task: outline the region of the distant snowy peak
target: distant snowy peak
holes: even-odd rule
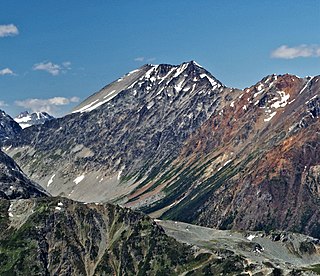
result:
[[[20,113],[14,120],[23,128],[29,127],[33,125],[42,124],[47,121],[54,119],[54,117],[45,112],[39,112],[31,113],[31,114],[27,111]]]
[[[147,64],[139,68],[128,73],[122,77],[101,89],[101,90],[89,97],[75,108],[72,113],[83,112],[89,112],[112,100],[123,91],[127,91],[132,94],[133,97],[139,93],[143,93],[158,96],[162,94],[167,97],[174,97],[180,93],[192,93],[200,90],[196,88],[201,86],[206,90],[215,90],[224,87],[223,85],[201,66],[194,61],[190,61],[177,65],[162,64],[158,65]]]

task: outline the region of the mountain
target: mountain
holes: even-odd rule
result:
[[[267,235],[263,233],[240,233],[212,230],[174,222],[156,222],[142,214],[110,204],[85,204],[62,198],[45,198],[14,200],[0,200],[0,217],[1,221],[0,244],[0,275],[7,275],[316,275],[311,272],[317,270],[320,259],[319,252],[319,241],[310,237],[288,233],[274,233]],[[189,243],[189,245],[180,243],[170,236],[177,237],[183,242]],[[165,227],[165,232],[157,223]]]
[[[35,112],[30,114],[28,111],[25,111],[21,113],[14,119],[21,127],[21,128],[25,128],[34,125],[42,124],[47,121],[54,119],[54,117],[45,112]]]
[[[64,195],[77,200],[86,201],[96,201],[117,200],[124,197],[139,185],[138,181],[156,167],[161,169],[179,154],[179,150],[188,137],[208,119],[220,102],[221,95],[230,90],[226,88],[208,72],[194,62],[188,62],[178,66],[166,65],[146,65],[135,71],[128,74],[107,86],[78,106],[74,113],[62,118],[50,121],[43,125],[25,129],[18,138],[6,144],[14,146],[10,152],[13,157],[18,152],[22,153],[17,160],[27,174],[35,181],[39,183],[54,195]],[[130,185],[121,185],[122,180],[128,181]]]
[[[97,92],[82,103],[68,116],[26,129],[14,140],[5,142],[6,147],[12,146],[8,151],[32,179],[48,189],[53,195],[63,195],[84,202],[112,201],[149,214],[154,217],[176,220],[224,229],[270,230],[275,229],[288,230],[307,234],[316,237],[320,237],[319,148],[319,76],[303,78],[288,74],[267,76],[256,84],[243,90],[226,87],[203,68],[194,62],[188,62],[177,66],[169,65],[146,65],[126,75]]]
[[[4,111],[0,110],[0,141],[3,142],[6,140],[10,139],[14,139],[21,131],[21,128],[18,123],[17,123],[7,114]]]
[[[46,196],[47,194],[42,187],[34,183],[27,178],[16,163],[8,156],[0,150],[0,198],[13,199],[26,198]]]
[[[319,176],[320,160],[319,151],[320,77],[299,78],[291,75],[272,75],[265,78],[255,85],[233,96],[220,112],[214,114],[186,142],[178,158],[173,162],[171,167],[148,180],[149,187],[162,184],[165,197],[141,209],[146,212],[167,219],[179,220],[222,229],[249,229],[253,230],[282,229],[305,233],[316,237],[320,237],[320,180]],[[133,196],[131,204],[139,204],[139,197],[147,198],[152,196],[151,188],[147,193],[142,189]]]

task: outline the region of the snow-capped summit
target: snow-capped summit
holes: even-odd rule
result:
[[[27,111],[23,111],[25,112],[20,113],[14,120],[23,128],[29,127],[33,125],[42,124],[47,121],[50,120],[54,119],[54,117],[49,114],[45,112],[39,112],[31,113],[31,114]]]
[[[158,65],[147,64],[126,74],[120,78],[109,84],[96,93],[87,98],[74,109],[72,113],[78,113],[89,112],[96,109],[109,102],[110,103],[125,94],[129,97],[138,98],[139,96],[146,97],[147,102],[146,106],[150,108],[156,102],[164,98],[170,98],[171,103],[185,94],[193,95],[197,93],[203,93],[203,90],[209,90],[206,92],[218,91],[223,85],[201,66],[194,61],[190,61],[177,65],[162,64]]]

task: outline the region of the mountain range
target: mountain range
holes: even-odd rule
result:
[[[147,214],[153,218],[191,223],[201,226],[236,231],[263,231],[267,237],[274,231],[291,231],[320,238],[320,161],[319,154],[320,76],[302,78],[288,74],[267,76],[255,84],[242,90],[225,86],[195,61],[175,65],[145,65],[127,74],[103,88],[82,102],[68,115],[23,129],[3,112],[0,122],[3,127],[0,132],[3,155],[7,158],[12,157],[20,173],[30,181],[43,194],[43,199],[24,199],[34,206],[46,206],[46,219],[57,216],[53,206],[68,210],[59,215],[59,219],[70,222],[63,231],[91,214],[96,220],[114,205],[107,205],[113,203]],[[82,273],[90,275],[98,269],[101,260],[114,272],[114,267],[100,256],[97,260],[93,256],[89,267],[86,253],[81,261]],[[186,271],[180,268],[187,264],[180,258],[191,260],[193,255],[179,257],[178,267],[168,256],[158,262],[167,263],[169,271]],[[212,255],[208,255],[196,266],[203,272],[207,269],[213,273],[222,270],[213,270]],[[190,244],[199,247],[199,243],[189,236],[181,239],[181,232],[171,231],[175,227],[162,223],[167,233],[173,233],[182,242],[193,240]],[[241,258],[239,273],[251,270],[245,265],[246,253],[233,251],[232,258]],[[307,252],[316,256],[318,247],[316,238]],[[107,228],[118,220],[104,219],[110,223],[97,225],[98,229]],[[123,260],[119,261],[119,253],[112,262],[122,269]],[[285,247],[301,256],[306,254],[285,244]],[[136,274],[143,269],[133,266],[128,274]],[[88,235],[87,230],[80,229],[74,236]],[[64,271],[61,264],[49,273]],[[100,231],[99,237],[113,241],[112,236],[105,237]],[[130,245],[125,252],[136,250]],[[139,214],[125,209],[134,216]],[[161,236],[165,241],[167,237],[164,232]],[[210,254],[218,250],[215,245]],[[42,230],[46,224],[38,224]],[[99,230],[88,227],[95,233]],[[61,203],[58,207],[56,196]],[[109,260],[111,255],[103,255]],[[71,222],[72,215],[76,221]],[[72,263],[77,260],[71,257]],[[152,274],[153,268],[147,272]],[[289,268],[280,267],[284,271]]]

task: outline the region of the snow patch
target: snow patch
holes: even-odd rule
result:
[[[7,151],[11,149],[12,147],[12,145],[11,145],[6,148],[3,149],[6,151]]]
[[[176,69],[176,73],[174,74],[173,78],[175,78],[180,75],[183,71],[186,71],[184,70],[188,67],[188,63],[183,64],[182,66],[180,66]]]
[[[9,217],[13,217],[12,208],[13,204],[11,202],[10,205],[8,209],[8,213]]]
[[[55,174],[53,174],[49,180],[47,184],[47,188],[48,187],[53,183],[53,180],[55,176]]]
[[[251,234],[246,238],[250,241],[252,241],[255,237],[256,239],[256,236],[252,234]]]
[[[280,96],[280,100],[279,100],[275,102],[271,105],[271,108],[275,108],[284,107],[289,103],[287,102],[290,97],[290,94],[284,94],[286,93],[282,91],[278,91],[278,93]]]
[[[120,170],[117,177],[117,180],[120,180],[122,172],[122,170]]]
[[[160,85],[173,71],[177,68],[174,68],[170,69],[170,70],[162,79],[159,83]]]
[[[210,77],[206,74],[200,74],[200,78],[207,78],[211,84],[212,86],[216,86],[217,85],[215,80]]]
[[[140,69],[136,69],[136,70],[131,71],[126,75],[129,76],[134,73],[140,71]]]
[[[90,108],[90,107],[100,100],[101,99],[98,99],[90,103],[79,109],[72,112],[73,113],[79,112],[83,112],[87,110],[86,109]]]
[[[264,86],[262,85],[264,84],[259,84],[257,88],[258,91],[262,91]]]
[[[271,112],[270,117],[264,119],[265,122],[267,122],[271,120],[276,114],[277,112],[276,111],[272,113]]]
[[[76,185],[80,183],[85,177],[85,175],[80,175],[82,176],[79,176],[72,181],[76,184]]]
[[[178,93],[182,90],[183,84],[185,79],[184,79],[181,81],[174,87],[175,89]]]
[[[313,77],[309,80],[308,80],[304,87],[300,90],[299,94],[302,94],[307,87],[308,85],[314,77]]]

